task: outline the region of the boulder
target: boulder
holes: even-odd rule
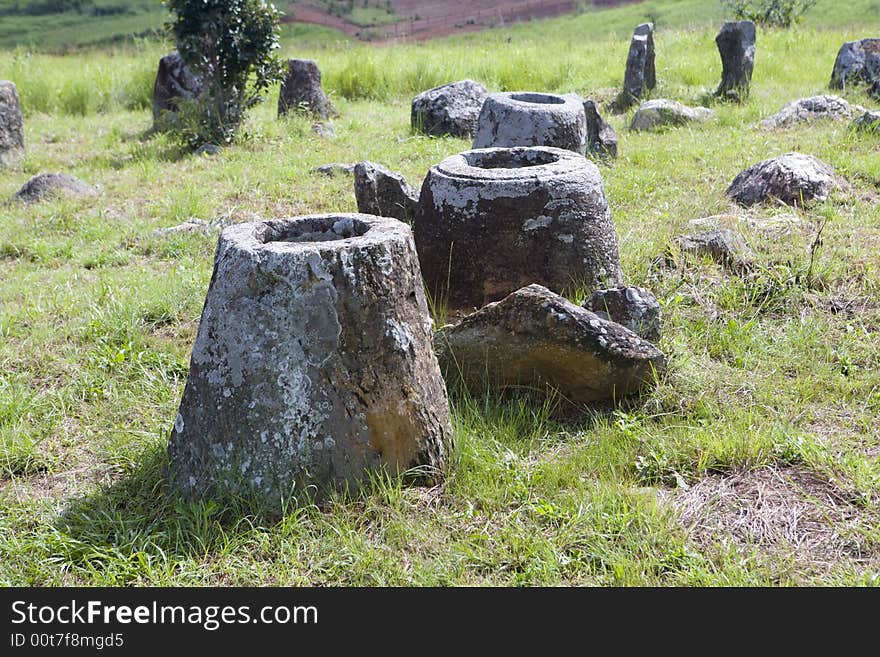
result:
[[[754,22],[747,20],[725,22],[716,38],[716,42],[722,62],[722,79],[715,93],[716,97],[739,101],[745,100],[749,96],[750,83],[753,71],[756,43],[756,28]]]
[[[700,122],[705,121],[714,116],[714,112],[708,108],[702,107],[690,108],[678,102],[666,99],[655,99],[642,103],[634,115],[630,126],[630,130],[653,130],[668,126],[679,126],[696,121]]]
[[[395,218],[410,223],[415,216],[418,203],[418,194],[407,182],[402,174],[391,171],[380,165],[367,161],[363,161],[354,166],[354,190],[359,213]]]
[[[153,92],[153,111],[154,129],[158,129],[170,118],[169,114],[173,114],[177,111],[179,102],[191,100],[195,98],[201,93],[203,85],[202,79],[191,71],[184,62],[182,57],[176,50],[160,59]]]
[[[597,290],[584,302],[583,307],[595,313],[601,318],[615,322],[627,328],[646,340],[656,343],[661,339],[661,308],[655,296],[646,288],[631,286],[623,286],[616,288]]]
[[[436,136],[448,135],[469,138],[473,136],[482,106],[489,92],[484,86],[472,80],[464,80],[443,85],[423,92],[413,98],[411,110],[411,126],[414,131]]]
[[[680,253],[698,257],[708,257],[718,263],[731,269],[741,271],[749,268],[751,261],[749,248],[741,234],[731,229],[716,229],[690,235],[682,235],[675,238],[674,243]]]
[[[761,127],[766,130],[786,127],[798,123],[826,119],[838,120],[851,118],[854,113],[864,111],[864,107],[852,106],[844,99],[833,95],[820,95],[790,102],[779,112],[761,121]]]
[[[287,65],[287,71],[281,85],[278,103],[278,116],[284,115],[291,111],[306,113],[322,118],[328,118],[334,111],[330,102],[321,85],[321,74],[315,61],[299,59],[289,59]]]
[[[20,101],[16,86],[12,81],[0,80],[0,168],[8,166],[18,166],[25,153],[24,130]]]
[[[853,123],[853,128],[859,131],[868,132],[875,132],[880,131],[880,111],[874,110],[870,111],[867,111],[856,119]]]
[[[583,286],[592,289],[622,284],[616,233],[598,167],[584,157],[566,150],[544,147],[473,149],[448,158],[430,169],[422,186],[414,230],[423,276],[432,299],[453,309],[472,308],[497,300],[530,283],[537,283],[559,292]]]
[[[41,173],[27,181],[15,194],[14,199],[26,202],[33,202],[59,196],[69,197],[90,196],[97,194],[97,188],[73,176],[63,173]]]
[[[478,119],[473,148],[532,146],[547,146],[571,150],[584,156],[586,145],[586,122],[582,100],[576,97],[532,92],[491,93],[485,100]]]
[[[606,320],[539,285],[530,285],[512,293],[500,301],[486,306],[456,324],[442,327],[433,337],[439,360],[448,380],[461,379],[467,387],[478,392],[509,387],[529,387],[541,390],[557,390],[563,399],[576,403],[615,399],[638,392],[651,385],[666,368],[665,357],[655,346],[619,324]]]
[[[880,90],[880,38],[868,38],[844,43],[839,50],[833,69],[830,84],[832,88],[845,90],[855,86],[867,85],[871,94],[877,97]]]
[[[825,201],[835,184],[835,176],[833,170],[815,157],[798,153],[788,153],[781,156],[763,161],[741,172],[733,181],[726,194],[740,205],[748,207],[757,203],[773,199],[789,205],[801,205],[812,200]]]
[[[623,90],[616,103],[619,109],[624,110],[641,100],[649,90],[653,89],[656,83],[654,41],[653,37],[654,29],[653,23],[642,23],[635,28],[627,58]]]
[[[170,439],[168,478],[187,499],[254,499],[279,512],[289,500],[325,499],[331,491],[357,492],[378,472],[411,477],[432,484],[442,479],[453,442],[445,387],[431,344],[431,322],[409,226],[392,219],[352,214],[301,217],[232,225],[220,234],[212,276],[193,349],[188,377]]]
[[[583,103],[586,122],[586,152],[601,158],[607,157],[614,158],[618,156],[618,137],[613,127],[606,123],[599,113],[597,103],[591,99],[585,99]]]

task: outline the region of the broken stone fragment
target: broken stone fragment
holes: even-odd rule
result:
[[[292,111],[309,114],[324,119],[334,114],[333,108],[321,85],[321,74],[315,60],[291,59],[287,63],[287,71],[281,85],[278,104],[278,116],[282,116]]]
[[[654,99],[641,104],[633,117],[630,128],[632,130],[652,130],[667,126],[680,126],[694,121],[699,122],[706,121],[714,116],[714,112],[708,108],[702,107],[690,108],[678,102],[666,99]]]
[[[725,22],[716,38],[716,42],[722,62],[722,79],[715,93],[715,97],[742,102],[749,96],[751,78],[753,73],[756,44],[756,28],[754,22],[747,20]]]
[[[825,201],[837,183],[835,175],[831,167],[812,156],[792,152],[760,162],[738,174],[727,190],[727,195],[741,205],[748,207],[757,203],[772,200],[780,201],[788,205],[799,206],[813,200]]]
[[[880,83],[880,38],[868,38],[844,43],[839,50],[833,69],[830,84],[831,88],[846,90],[859,86],[867,85],[869,91],[876,99]]]
[[[333,491],[357,492],[381,471],[434,484],[442,479],[453,440],[445,388],[431,344],[431,323],[410,228],[394,219],[355,214],[332,214],[231,225],[220,234],[214,268],[192,354],[189,375],[169,443],[169,478],[184,497],[196,499],[254,499],[277,512],[290,500],[323,499]]]
[[[642,99],[656,84],[655,64],[654,29],[653,23],[644,23],[637,26],[634,31],[627,58],[623,89],[615,104],[619,110],[625,110]]]
[[[613,127],[606,122],[599,113],[597,103],[591,99],[585,99],[583,103],[586,121],[586,152],[601,158],[607,157],[616,158],[618,153],[618,137]]]
[[[411,109],[411,126],[414,131],[436,136],[449,135],[459,137],[470,137],[474,134],[482,106],[489,92],[484,86],[472,80],[462,80],[434,88],[420,93],[413,99]]]
[[[193,100],[201,93],[203,86],[202,79],[191,71],[176,50],[160,59],[156,78],[154,84],[152,107],[153,111],[154,129],[160,129],[173,120],[173,116],[178,110],[178,104],[183,101]]]
[[[617,323],[629,329],[644,339],[656,343],[661,339],[661,308],[655,296],[645,288],[633,286],[624,286],[614,288],[595,291],[589,299],[584,302],[583,306],[600,317]]]
[[[476,149],[494,147],[545,146],[565,149],[584,155],[586,146],[586,122],[582,100],[576,97],[534,92],[508,92],[490,94],[484,101],[479,117],[472,147]]]
[[[467,387],[478,392],[514,387],[527,387],[539,390],[556,390],[564,400],[581,403],[620,398],[649,388],[665,370],[666,358],[655,346],[621,325],[602,318],[539,285],[529,285],[473,313],[454,326],[444,326],[435,334],[434,342],[441,365],[449,381],[461,380]]]
[[[403,175],[389,170],[378,164],[367,161],[363,161],[354,166],[354,188],[358,211],[362,213],[395,218],[408,223],[413,221],[418,203],[418,194],[407,182]]]
[[[432,300],[453,309],[470,309],[497,300],[530,283],[538,283],[558,292],[583,286],[592,289],[622,284],[616,233],[598,167],[584,157],[564,149],[542,147],[472,149],[448,158],[430,169],[421,189],[414,230],[423,275]]]
[[[24,129],[23,120],[19,97],[16,86],[12,81],[0,80],[0,168],[8,166],[18,166],[21,162],[25,152]]]
[[[796,123],[809,122],[823,119],[838,120],[851,118],[854,113],[866,111],[863,107],[850,105],[847,101],[837,96],[829,95],[820,95],[790,102],[779,112],[761,121],[761,127],[766,130],[787,127]]]
[[[98,193],[97,188],[73,176],[63,173],[41,173],[27,181],[15,194],[14,199],[26,202],[33,202],[59,196],[69,197],[92,196]]]
[[[733,230],[727,229],[717,229],[694,234],[678,236],[674,241],[679,253],[700,257],[708,256],[716,262],[735,270],[744,270],[750,266],[750,250],[741,234]]]

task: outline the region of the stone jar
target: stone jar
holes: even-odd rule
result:
[[[563,149],[543,147],[473,149],[448,158],[431,168],[422,186],[413,229],[425,283],[434,300],[453,308],[478,307],[501,298],[526,285],[537,283],[557,292],[622,285],[616,234],[598,168],[582,156]]]
[[[416,481],[434,483],[442,479],[451,446],[452,434],[445,387],[432,346],[431,323],[410,228],[397,220],[360,214],[334,214],[290,218],[229,226],[220,236],[213,273],[192,354],[190,371],[169,443],[170,480],[188,498],[247,496],[277,510],[289,499],[322,499],[332,490],[355,492],[369,481],[369,474],[384,470],[393,475],[408,472]]]
[[[547,146],[565,149],[584,155],[586,147],[586,120],[582,102],[578,97],[532,92],[507,92],[490,94],[484,102],[478,120],[472,148],[531,146]]]

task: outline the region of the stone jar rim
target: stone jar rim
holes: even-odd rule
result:
[[[433,167],[434,171],[451,178],[488,181],[519,180],[552,177],[576,172],[583,169],[590,163],[585,157],[570,150],[544,146],[520,146],[516,147],[494,147],[468,150],[446,158]],[[503,166],[507,160],[514,166]]]
[[[224,242],[234,244],[237,248],[250,251],[298,252],[362,248],[384,242],[411,238],[411,228],[397,219],[357,213],[327,213],[314,215],[305,215],[231,225],[222,231],[221,238]]]

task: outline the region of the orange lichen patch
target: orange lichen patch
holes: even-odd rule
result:
[[[416,463],[419,451],[419,432],[418,427],[422,425],[415,416],[418,411],[410,401],[397,401],[381,405],[366,413],[366,421],[370,434],[370,447],[381,455],[383,463],[399,472],[407,469]]]

